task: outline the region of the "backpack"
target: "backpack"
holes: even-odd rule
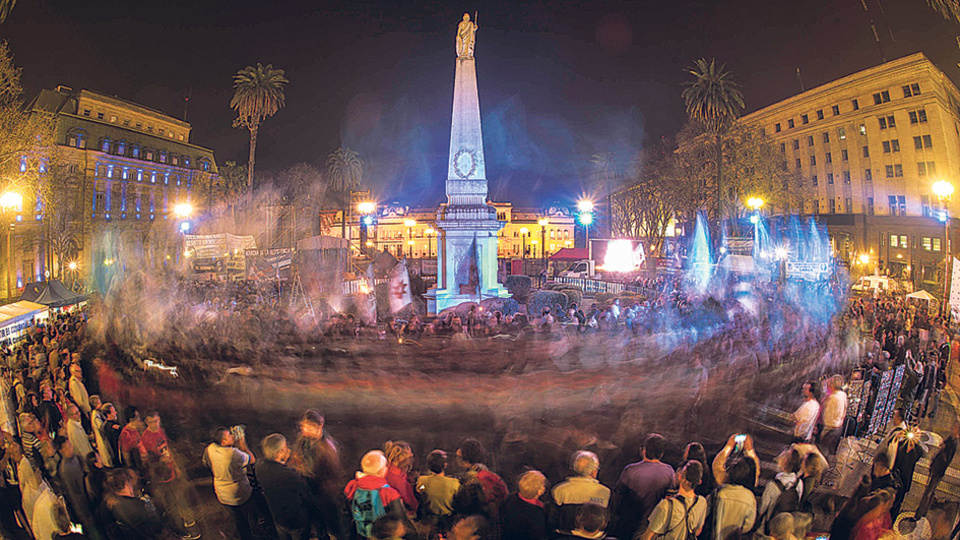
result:
[[[684,499],[678,495],[675,497],[669,497],[665,500],[671,501],[668,504],[668,511],[665,524],[669,527],[672,520],[673,509],[674,505],[672,501],[677,500],[684,506],[685,510],[684,516],[680,523],[661,534],[657,535],[658,540],[665,538],[669,535],[676,529],[682,525],[684,526],[686,533],[684,537],[685,540],[697,540],[696,531],[689,529],[689,518],[691,510],[699,504],[700,497],[696,496],[693,504],[687,507]]]
[[[351,511],[358,535],[363,538],[369,538],[371,535],[372,526],[376,519],[384,515],[386,511],[381,498],[379,489],[368,490],[358,488],[354,494],[351,504]],[[389,485],[385,484],[381,488],[389,488]]]
[[[778,498],[765,517],[765,529],[769,526],[770,518],[784,512],[791,513],[799,511],[800,507],[800,494],[797,488],[799,483],[795,482],[791,485],[786,485],[779,479],[774,479],[775,484],[781,492]]]

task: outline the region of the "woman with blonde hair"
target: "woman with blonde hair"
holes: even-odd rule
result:
[[[419,503],[409,476],[413,466],[414,456],[409,443],[402,441],[387,441],[382,448],[387,459],[388,467],[385,479],[388,484],[399,492],[409,515],[416,515]]]

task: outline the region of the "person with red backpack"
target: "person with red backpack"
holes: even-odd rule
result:
[[[400,493],[386,482],[385,478],[388,468],[388,463],[385,455],[380,450],[373,450],[364,455],[361,461],[361,471],[357,472],[355,478],[348,483],[344,491],[350,505],[351,512],[358,536],[362,539],[372,538],[372,528],[375,521],[386,514],[402,519],[404,515],[404,509]]]
[[[767,524],[772,517],[784,512],[795,512],[799,510],[801,497],[803,492],[803,482],[798,475],[802,464],[802,456],[795,448],[789,447],[780,454],[777,459],[780,471],[772,481],[768,482],[762,496],[759,514],[760,518],[759,523],[760,530],[765,530]]]

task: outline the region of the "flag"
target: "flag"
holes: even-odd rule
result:
[[[406,260],[401,260],[390,272],[388,280],[389,301],[390,313],[396,313],[412,302],[412,295],[410,289],[410,283],[409,274],[406,265]]]
[[[377,322],[377,305],[373,272],[373,264],[371,263],[367,268],[365,277],[362,279],[361,290],[362,295],[359,306],[361,322],[365,325],[370,326],[375,326]]]
[[[955,317],[960,313],[960,260],[955,257],[951,257],[952,261],[952,267],[950,289],[948,298],[951,309]]]

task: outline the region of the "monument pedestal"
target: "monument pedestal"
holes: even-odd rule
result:
[[[470,211],[472,216],[466,218],[462,215],[464,208],[448,208],[441,211],[437,224],[440,231],[438,238],[438,251],[437,288],[431,289],[426,293],[428,313],[434,314],[466,302],[478,303],[485,299],[511,297],[510,293],[497,281],[497,233],[503,226],[502,222],[497,221],[495,209],[485,204]]]

